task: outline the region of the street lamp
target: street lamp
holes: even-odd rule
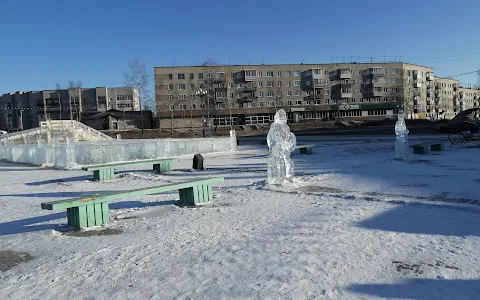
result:
[[[204,103],[205,103],[205,98],[208,94],[208,90],[201,88],[199,88],[195,93],[195,95],[203,99]],[[207,121],[209,118],[209,103],[206,103],[207,105]],[[204,128],[205,126],[205,121],[204,123]]]

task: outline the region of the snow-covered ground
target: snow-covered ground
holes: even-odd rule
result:
[[[480,167],[478,163],[480,148],[457,147],[426,155],[412,155],[408,162],[393,161],[393,138],[367,137],[317,137],[298,137],[298,144],[315,144],[314,155],[300,155],[297,150],[293,156],[298,180],[288,188],[272,190],[265,186],[267,148],[252,139],[242,140],[237,153],[205,155],[205,172],[191,172],[191,157],[173,164],[175,171],[167,175],[157,175],[143,168],[122,171],[120,178],[105,182],[92,182],[88,172],[46,169],[0,162],[0,249],[28,252],[36,258],[0,274],[0,299],[480,299]],[[111,204],[112,221],[107,228],[123,230],[120,234],[82,237],[61,234],[66,222],[66,212],[40,210],[42,202],[189,180],[207,176],[225,176],[225,181],[214,186],[214,203],[199,208],[181,208],[173,205],[179,194],[173,192],[121,200]],[[435,140],[439,137],[411,137],[411,142]]]

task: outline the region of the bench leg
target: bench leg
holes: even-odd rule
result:
[[[172,171],[171,170],[171,162],[167,161],[165,162],[161,162],[157,164],[153,164],[153,170],[154,170],[158,173],[163,173]]]
[[[67,209],[67,221],[69,226],[78,229],[89,227],[105,225],[109,223],[109,211],[108,202],[100,203],[82,206],[70,208]]]
[[[444,144],[442,143],[438,144],[435,144],[431,145],[430,150],[433,151],[444,151]]]
[[[94,171],[94,179],[95,181],[99,181],[108,179],[112,179],[115,178],[115,173],[113,168],[109,168],[107,169],[102,169]]]
[[[420,147],[414,147],[413,151],[415,155],[416,154],[428,154],[429,150],[427,149],[430,147],[424,146]]]
[[[179,191],[180,201],[180,205],[196,205],[202,203],[209,202],[213,200],[212,185],[210,184],[204,184],[189,188],[181,189]]]

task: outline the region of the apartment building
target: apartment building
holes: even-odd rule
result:
[[[161,127],[181,127],[229,124],[230,120],[237,124],[247,124],[268,123],[272,121],[275,111],[280,108],[285,109],[291,121],[305,120],[325,120],[339,118],[362,120],[369,119],[382,119],[396,114],[399,108],[404,108],[408,118],[452,118],[456,113],[454,105],[454,85],[459,92],[459,82],[453,79],[435,78],[433,68],[400,62],[387,63],[300,64],[263,65],[199,66],[154,67],[157,116],[161,118]],[[479,90],[470,90],[471,100],[479,94]],[[475,105],[475,101],[465,102],[470,104]]]
[[[115,109],[123,111],[136,111],[140,110],[140,105],[138,92],[133,88],[122,87],[116,88],[100,87],[88,88],[34,91],[9,93],[0,96],[0,129],[6,130],[19,129],[23,130],[31,128],[38,127],[40,122],[46,120],[58,120],[62,119],[67,120],[71,119],[81,121],[83,116],[103,112],[109,109]]]

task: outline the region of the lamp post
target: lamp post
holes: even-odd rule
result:
[[[200,97],[200,99],[203,99],[204,104],[205,102],[205,97],[208,95],[208,91],[205,89],[199,88],[195,93],[196,96]],[[207,122],[210,115],[210,111],[208,106],[207,109]],[[205,126],[205,121],[203,124],[204,128]],[[206,103],[207,107],[209,104],[210,103]]]

